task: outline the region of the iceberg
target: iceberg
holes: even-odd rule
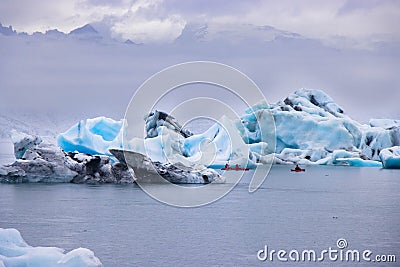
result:
[[[102,267],[103,265],[99,259],[94,254],[91,250],[84,248],[78,248],[66,253],[63,249],[55,247],[33,247],[27,244],[22,237],[19,231],[15,229],[6,229],[0,228],[0,266],[3,267],[24,266],[37,267],[49,266],[54,267]]]
[[[360,153],[358,152],[351,152],[343,150],[335,150],[332,154],[331,159],[331,163],[334,165],[354,166],[357,167],[382,167],[382,163],[377,161],[369,160],[364,160],[360,158]]]
[[[25,153],[27,149],[33,148],[34,147],[42,142],[42,140],[39,136],[24,134],[26,133],[18,132],[13,129],[11,132],[11,138],[14,145],[14,152],[16,159],[21,159]]]
[[[384,168],[391,169],[400,169],[400,146],[393,146],[395,147],[386,148],[381,151],[379,155],[380,157]]]
[[[337,165],[344,164],[354,166],[370,166],[377,167],[381,166],[379,153],[382,149],[396,145],[400,143],[400,127],[396,126],[395,120],[385,120],[385,125],[391,124],[391,128],[375,127],[360,124],[348,117],[342,108],[338,105],[326,94],[320,90],[306,89],[300,89],[283,100],[271,105],[270,109],[275,119],[277,143],[274,163],[324,164]],[[354,160],[349,156],[337,157],[338,151],[346,151],[353,154]],[[271,157],[261,156],[260,161],[270,161]],[[248,141],[256,143],[260,141],[256,139]],[[378,123],[374,122],[380,126],[384,122]],[[260,106],[261,110],[265,108]]]
[[[75,152],[65,152],[55,145],[43,141],[39,136],[35,136],[14,132],[15,136],[12,139],[16,141],[13,146],[20,147],[25,151],[21,158],[9,165],[0,166],[0,182],[7,183],[42,182],[61,183],[84,183],[97,184],[101,183],[130,184],[139,180],[142,182],[161,182],[158,180],[153,181],[150,176],[162,177],[166,180],[175,183],[187,184],[188,183],[200,184],[213,183],[222,183],[226,180],[214,170],[206,168],[202,165],[194,164],[187,166],[178,163],[176,164],[154,162],[147,157],[139,153],[110,148],[109,153],[119,161],[116,162],[108,156],[104,155],[91,155]],[[136,162],[135,166],[130,166],[135,171],[133,172],[129,169],[125,157],[127,153],[130,158],[135,157],[132,162]],[[33,145],[25,140],[40,140]],[[15,151],[20,154],[20,149]],[[24,143],[28,147],[23,147]]]
[[[77,152],[95,155],[111,155],[109,152],[109,148],[122,148],[121,129],[123,122],[122,120],[118,121],[104,117],[98,117],[93,119],[82,120],[65,132],[57,136],[57,143],[66,152]]]
[[[235,123],[227,117],[222,116],[218,123],[215,124],[208,130],[202,134],[194,135],[185,139],[183,143],[183,154],[189,162],[194,162],[208,166],[223,166],[228,162],[231,164],[237,164],[241,166],[246,166],[250,167],[254,166],[254,158],[249,146],[244,142],[242,137],[236,127]],[[253,150],[257,150],[255,146]]]
[[[369,125],[372,127],[380,127],[386,129],[393,129],[397,127],[400,127],[400,120],[386,119],[372,119],[369,121]]]
[[[228,163],[251,167],[266,163],[289,164],[321,164],[380,167],[382,159],[380,155],[383,149],[400,145],[400,128],[398,120],[380,119],[372,119],[368,126],[351,119],[339,105],[330,97],[322,91],[311,89],[300,89],[291,94],[282,101],[269,105],[265,102],[261,102],[248,109],[240,119],[232,120],[222,115],[221,119],[202,134],[192,134],[181,126],[175,118],[163,112],[155,111],[145,116],[145,130],[144,139],[134,138],[130,140],[125,148],[148,156],[152,161],[163,163],[181,163],[187,166],[197,164],[218,168]],[[89,152],[110,155],[109,148],[122,148],[122,140],[123,122],[101,117],[80,122],[58,136],[58,145],[66,151]],[[276,128],[276,140],[270,128],[274,123]],[[337,156],[344,151],[351,153],[347,155]],[[111,131],[113,134],[103,134]]]
[[[134,183],[134,177],[129,171],[127,167],[117,162],[112,162],[108,156],[88,155],[83,153],[65,152],[62,149],[55,145],[44,141],[38,136],[14,132],[12,138],[14,141],[15,153],[17,160],[10,165],[0,166],[0,182],[15,183],[32,182],[71,183]],[[24,155],[19,156],[22,150]]]
[[[136,181],[144,183],[164,183],[164,179],[169,182],[176,184],[197,184],[220,183],[224,183],[226,179],[213,169],[206,168],[202,165],[192,165],[188,167],[180,163],[175,164],[155,162],[152,162],[150,158],[142,154],[136,152],[112,149],[111,152],[122,164],[125,164],[132,168],[136,177]]]
[[[360,158],[337,158],[336,161],[343,164],[344,165],[359,167],[382,167],[382,163],[380,162],[375,161],[371,160],[363,160]]]
[[[236,123],[223,115],[220,120],[204,133],[186,137],[176,130],[154,121],[153,124],[158,125],[157,130],[157,135],[151,138],[147,138],[143,140],[139,138],[134,138],[127,143],[126,147],[131,150],[148,156],[154,161],[167,164],[181,163],[186,166],[199,165],[204,165],[208,167],[221,167],[228,163],[251,167],[255,166],[255,158],[250,150],[250,146],[244,142],[240,133],[237,129]]]
[[[149,138],[156,137],[160,134],[159,132],[159,128],[160,126],[164,126],[181,135],[185,138],[190,136],[193,135],[189,130],[183,128],[175,118],[171,116],[164,112],[159,111],[155,110],[157,111],[152,112],[146,116],[145,120],[146,124],[146,138]]]

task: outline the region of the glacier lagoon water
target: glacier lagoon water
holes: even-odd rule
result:
[[[300,250],[313,249],[317,252],[330,247],[335,249],[338,238],[346,238],[349,249],[369,249],[375,254],[394,254],[400,262],[400,171],[371,168],[315,166],[307,168],[306,173],[293,173],[289,171],[291,166],[274,166],[262,187],[254,193],[248,193],[247,184],[251,175],[250,171],[229,195],[212,204],[197,208],[175,208],[160,203],[148,196],[136,186],[53,184],[0,184],[0,228],[17,228],[29,245],[36,246],[57,246],[68,250],[79,247],[92,249],[105,266],[129,267],[134,266],[268,266],[271,262],[259,262],[256,253],[266,245],[271,249]],[[344,262],[334,263],[327,261],[313,264],[316,266],[345,266],[349,264]],[[289,263],[274,260],[273,264],[284,265]],[[360,262],[357,266],[370,266],[372,263]],[[396,263],[387,263],[381,266],[396,266]],[[307,263],[293,263],[299,266],[309,265]]]

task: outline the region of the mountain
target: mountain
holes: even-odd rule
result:
[[[205,41],[208,33],[208,25],[206,24],[187,24],[182,31],[181,35],[174,41],[179,42],[187,43],[185,42],[191,42],[195,41],[196,42],[201,41]]]
[[[11,132],[13,129],[19,132],[23,132],[29,134],[37,134],[47,138],[50,140],[54,140],[55,136],[61,131],[66,129],[74,122],[80,118],[75,115],[70,118],[63,115],[46,112],[41,113],[31,112],[19,112],[15,111],[11,112],[6,112],[0,109],[0,139],[7,139],[11,136]]]
[[[32,129],[31,125],[17,119],[9,117],[9,116],[0,115],[0,138],[6,138],[10,137],[11,132],[12,128],[20,132],[31,133],[36,133],[36,129]]]
[[[55,37],[64,37],[65,35],[64,33],[59,31],[60,30],[54,29],[50,30],[49,30],[45,32],[45,35]]]
[[[77,38],[81,40],[89,40],[98,41],[102,39],[104,39],[103,38],[99,32],[91,25],[89,24],[87,24],[83,26],[75,29],[71,31],[68,35],[69,36]]]
[[[176,43],[201,42],[226,42],[235,44],[236,43],[248,43],[255,42],[260,43],[273,41],[284,38],[291,39],[306,39],[299,34],[291,32],[280,30],[270,26],[258,26],[250,24],[229,25],[219,29],[218,28],[210,29],[209,25],[205,24],[188,23],[184,28],[181,35],[175,40]]]
[[[17,35],[17,32],[13,29],[11,25],[7,27],[3,26],[0,22],[0,34],[8,36],[15,35]]]
[[[303,39],[305,38],[296,33],[280,30],[270,26],[257,26],[249,24],[233,25],[218,29],[210,29],[209,25],[205,24],[191,23],[186,25],[181,34],[173,43],[181,44],[192,43],[230,43],[234,44],[241,43],[260,43],[274,41],[281,38],[294,39]],[[25,33],[18,33],[10,26],[5,28],[0,22],[0,33],[7,36],[14,35],[24,35],[42,38],[43,37],[52,37],[52,39],[56,38],[71,37],[75,39],[88,41],[119,42],[124,42],[128,44],[139,44],[132,40],[119,40],[112,38],[112,33],[110,27],[104,23],[98,22],[95,26],[88,24],[75,29],[66,34],[56,29],[49,30],[44,33],[36,32],[32,35],[28,35]]]
[[[92,25],[88,24],[87,24],[83,26],[75,29],[70,32],[69,35],[85,35],[90,34],[97,35],[98,33],[99,32],[95,30]]]

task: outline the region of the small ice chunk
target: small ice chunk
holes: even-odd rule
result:
[[[0,228],[0,267],[7,267],[19,266],[40,267],[46,266],[57,267],[101,267],[103,266],[101,262],[94,254],[91,250],[84,248],[75,249],[65,254],[63,249],[55,247],[33,247],[27,244],[22,237],[19,231],[15,229],[6,229]]]
[[[400,146],[395,146],[393,147],[387,148],[382,150],[379,155],[383,165],[383,168],[392,169],[400,169]]]

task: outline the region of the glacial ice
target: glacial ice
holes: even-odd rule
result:
[[[14,147],[19,149],[15,149],[16,156],[24,151],[23,155],[13,163],[9,165],[0,166],[0,182],[14,183],[31,182],[40,182],[65,183],[69,182],[78,183],[134,183],[134,178],[127,167],[117,162],[115,163],[111,162],[108,156],[88,155],[81,153],[69,152],[67,153],[61,150],[58,146],[44,141],[38,136],[13,132],[12,138],[14,141]]]
[[[334,165],[343,165],[359,167],[382,167],[382,163],[377,161],[369,160],[364,160],[360,158],[360,156],[359,152],[351,152],[343,150],[336,150],[332,153],[331,158],[331,163]]]
[[[244,115],[238,120],[232,120],[223,116],[220,121],[201,134],[192,135],[180,126],[175,119],[161,112],[155,112],[146,117],[146,127],[147,135],[145,139],[136,138],[128,141],[127,149],[147,155],[154,161],[175,163],[180,162],[186,165],[195,164],[217,167],[228,162],[244,166],[253,167],[259,163],[304,164],[322,164],[379,167],[381,159],[380,154],[383,149],[400,145],[400,127],[398,121],[392,120],[375,119],[370,121],[370,125],[363,125],[347,116],[343,109],[326,94],[320,90],[300,89],[283,100],[269,106],[265,103],[261,102],[245,111]],[[122,147],[121,134],[123,121],[115,121],[103,117],[82,121],[58,137],[58,145],[66,151],[88,152],[109,155],[108,150],[113,147]],[[274,150],[275,140],[268,140],[272,123],[276,125],[276,145]],[[345,151],[351,154],[339,157],[339,151]],[[273,114],[274,122],[269,118],[268,114]],[[103,136],[111,130],[112,135]],[[93,132],[94,124],[97,131]],[[230,144],[234,139],[235,145]]]
[[[34,267],[91,267],[101,267],[103,266],[99,259],[94,254],[91,250],[84,248],[78,248],[66,253],[63,249],[55,247],[33,247],[27,244],[22,237],[19,231],[15,229],[6,229],[0,228],[0,266],[3,267],[25,266]]]
[[[400,169],[400,146],[393,146],[395,147],[386,148],[381,151],[379,155],[380,157],[384,168],[393,169]]]
[[[226,179],[213,169],[206,168],[201,165],[195,165],[187,166],[180,163],[173,164],[167,163],[154,162],[148,157],[140,153],[115,149],[111,149],[111,153],[118,159],[120,163],[129,165],[135,173],[136,181],[144,183],[148,182],[155,183],[161,183],[165,182],[164,179],[172,183],[179,184],[197,184],[220,183],[224,183]]]
[[[11,133],[11,137],[12,141],[14,144],[14,152],[16,159],[21,159],[26,151],[27,150],[34,147],[42,142],[42,139],[38,136],[30,135],[12,130]]]
[[[156,137],[160,134],[159,129],[160,126],[165,126],[186,138],[192,135],[194,135],[188,130],[183,128],[176,119],[164,112],[159,111],[155,110],[157,111],[152,112],[146,116],[145,120],[146,124],[146,138],[151,138]]]
[[[223,166],[228,162],[232,165],[237,164],[241,166],[251,166],[251,161],[248,156],[251,154],[250,147],[244,142],[233,121],[223,115],[217,124],[215,124],[208,130],[202,134],[190,136],[184,140],[183,145],[184,156],[191,162],[194,162],[208,166]],[[257,146],[252,148],[256,150]]]
[[[109,156],[103,155],[91,155],[74,152],[64,152],[57,146],[44,141],[40,141],[40,143],[32,145],[29,141],[29,148],[24,148],[25,152],[23,156],[10,165],[0,166],[0,182],[9,183],[38,182],[91,183],[91,184],[106,183],[127,184],[136,182],[138,179],[142,182],[150,182],[149,175],[159,174],[155,178],[163,178],[173,183],[194,183],[198,184],[211,183],[223,183],[225,179],[214,170],[206,168],[202,165],[194,164],[187,166],[178,163],[172,164],[154,162],[144,155],[137,153],[115,149],[110,149],[109,153],[113,155],[119,162],[115,162],[111,161]],[[24,147],[20,144],[26,144],[26,140],[40,140],[40,137],[15,132],[15,141],[14,146],[19,147]],[[135,172],[131,172],[125,159],[126,154],[127,156],[136,159],[128,163],[137,162],[135,166],[130,166]],[[145,162],[148,162],[148,168],[145,168]],[[139,178],[136,171],[141,174]],[[157,140],[158,137],[152,139]],[[19,149],[16,153],[20,153]]]
[[[386,119],[371,119],[369,122],[370,126],[373,127],[380,127],[386,129],[390,129],[398,127],[400,127],[400,120]]]
[[[58,135],[57,140],[58,145],[66,152],[76,152],[85,153],[93,155],[111,155],[109,152],[109,148],[121,148],[122,146],[121,132],[122,120],[118,121],[104,117],[99,117],[92,119],[82,120],[69,129],[65,133]]]

